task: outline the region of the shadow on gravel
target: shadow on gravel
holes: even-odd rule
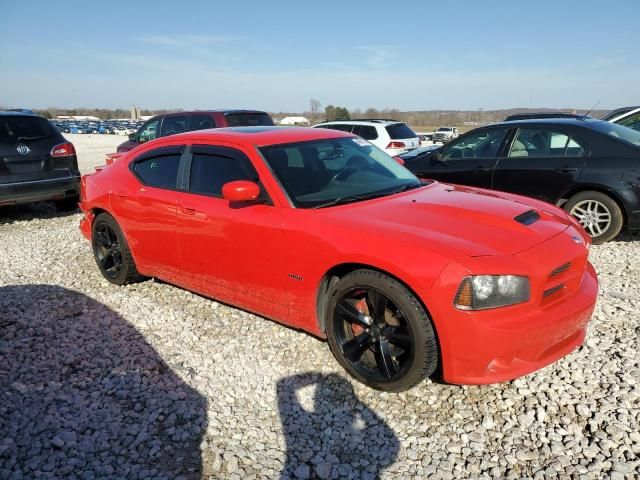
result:
[[[200,479],[202,471],[200,445],[206,426],[206,400],[184,382],[170,369],[136,329],[109,308],[82,294],[52,285],[0,286],[0,478],[83,478],[167,478]]]
[[[52,202],[38,202],[36,203],[16,205],[0,206],[0,225],[4,224],[8,224],[20,221],[29,221],[39,219],[44,219],[70,216],[80,212],[79,208],[71,211],[58,211]]]
[[[393,463],[398,457],[400,442],[391,428],[373,411],[358,399],[350,383],[340,376],[333,374],[306,373],[281,379],[277,386],[279,410],[287,445],[286,461],[280,479],[311,478],[350,478],[377,479],[384,468]]]

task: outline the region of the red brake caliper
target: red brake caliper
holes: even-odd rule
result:
[[[356,309],[361,313],[367,315],[369,314],[367,303],[365,298],[359,300],[355,305]],[[360,325],[352,322],[351,326],[354,336],[361,334],[365,329]]]

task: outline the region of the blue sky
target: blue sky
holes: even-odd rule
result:
[[[588,108],[600,100],[600,109],[640,103],[640,66],[637,36],[640,1],[531,1],[337,1],[251,1],[239,2],[189,1],[81,2],[60,0],[55,2],[0,0],[0,105],[34,107],[126,107],[135,104],[144,108],[257,108],[273,111],[301,111],[309,108],[309,98],[353,108],[397,108],[403,110],[532,107],[565,107]]]

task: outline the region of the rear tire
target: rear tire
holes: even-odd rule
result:
[[[596,191],[583,191],[570,198],[563,207],[565,211],[571,214],[583,227],[592,239],[592,243],[596,245],[602,244],[616,237],[620,232],[624,224],[624,219],[622,211],[616,201],[606,194]]]
[[[75,196],[59,200],[54,201],[54,204],[57,210],[63,212],[73,211],[78,208],[79,196]]]
[[[435,372],[439,362],[439,352],[435,333],[429,316],[417,298],[400,282],[380,272],[363,269],[351,272],[338,281],[329,294],[325,316],[326,332],[330,349],[341,366],[355,379],[373,388],[385,391],[398,392],[411,388]]]
[[[106,213],[101,213],[94,219],[92,227],[92,246],[95,260],[101,273],[108,281],[116,285],[123,285],[140,281],[145,278],[138,271],[124,235],[115,219],[110,215]]]

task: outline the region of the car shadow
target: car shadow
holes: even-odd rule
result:
[[[370,408],[358,399],[351,384],[344,378],[336,374],[305,373],[281,379],[277,385],[277,392],[280,416],[286,440],[286,461],[281,474],[281,479],[310,478],[351,478],[378,479],[383,470],[397,459],[400,447],[400,443],[394,431]]]
[[[200,479],[202,474],[201,442],[207,423],[205,398],[179,378],[138,331],[124,319],[104,305],[80,293],[52,285],[13,285],[0,288],[0,478],[167,478]]]
[[[64,217],[74,215],[81,212],[79,208],[68,211],[58,211],[52,202],[36,202],[36,203],[13,205],[8,205],[0,206],[0,225],[4,224],[8,224],[20,221],[29,221],[39,219],[44,219]]]

